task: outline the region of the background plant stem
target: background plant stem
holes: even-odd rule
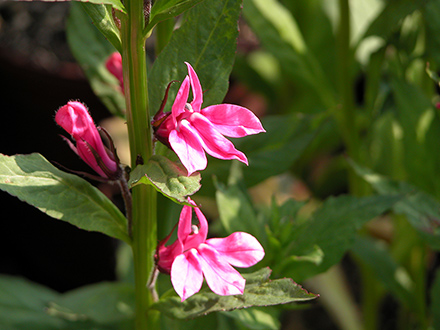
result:
[[[126,100],[126,116],[130,147],[131,161],[131,167],[134,168],[139,160],[148,161],[153,151],[148,103],[145,39],[142,33],[145,18],[143,10],[144,0],[130,0],[126,2],[127,14],[121,27],[123,55],[124,88]],[[147,185],[138,185],[132,189],[133,209],[133,226],[132,231],[133,237],[132,246],[134,262],[136,301],[136,309],[135,330],[157,329],[158,317],[158,312],[147,312],[153,301],[153,297],[147,287],[147,283],[154,268],[154,256],[157,240],[156,190]]]

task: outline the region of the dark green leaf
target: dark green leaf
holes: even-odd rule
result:
[[[110,55],[115,49],[104,37],[98,29],[93,25],[84,9],[82,4],[73,2],[71,6],[70,14],[67,23],[67,39],[71,50],[77,61],[81,66],[90,82],[92,88],[95,93],[113,114],[123,117],[125,110],[125,99],[119,85],[118,80],[105,68],[105,63]],[[95,19],[101,14],[108,15],[107,8],[100,7],[93,10]],[[107,33],[112,33],[111,27]],[[100,24],[102,29],[104,24]],[[115,40],[116,36],[111,39]]]
[[[56,319],[44,312],[50,301],[55,301],[59,295],[58,293],[49,289],[21,278],[4,275],[0,275],[0,328],[7,330],[49,330],[62,329],[65,324],[64,320]]]
[[[363,238],[358,237],[353,245],[352,250],[363,262],[366,265],[372,270],[375,275],[392,294],[396,297],[406,306],[411,309],[415,309],[416,296],[413,293],[414,288],[414,284],[410,276],[404,267],[398,265],[384,245],[379,241],[375,241],[371,239]]]
[[[233,64],[236,47],[236,42],[238,34],[237,23],[239,17],[241,4],[241,0],[227,0],[223,1],[213,0],[207,0],[192,8],[187,12],[185,21],[179,29],[174,32],[168,44],[162,51],[154,64],[150,74],[149,92],[150,98],[150,107],[153,113],[158,110],[162,101],[166,87],[171,80],[183,80],[187,73],[185,61],[190,63],[198,74],[204,94],[204,100],[203,107],[222,102],[228,88],[228,80]],[[170,90],[168,102],[169,110],[177,91],[177,85]]]
[[[266,133],[263,133],[233,140],[237,149],[245,153],[249,162],[249,167],[242,166],[243,175],[246,186],[250,187],[257,184],[270,177],[286,172],[303,153],[310,144],[316,135],[319,122],[314,121],[314,117],[299,115],[287,115],[285,116],[271,116],[267,117],[262,120]],[[208,162],[208,166],[203,173],[205,178],[215,176],[220,182],[225,182],[229,174],[229,169],[232,162],[210,158]],[[200,193],[207,195],[213,194],[215,190],[212,180],[205,180]]]
[[[305,279],[325,271],[340,261],[346,251],[351,247],[355,240],[358,230],[368,221],[392,208],[394,204],[400,200],[402,196],[377,196],[367,197],[342,196],[328,198],[321,207],[313,214],[311,219],[298,227],[291,238],[292,242],[280,258],[277,273],[286,273],[297,281],[301,282]],[[309,256],[305,258],[290,259],[295,262],[279,267],[284,262],[284,258],[291,255],[300,257]],[[315,262],[322,257],[323,252],[323,257],[322,262]]]
[[[113,203],[103,194],[89,183],[80,177],[60,171],[39,154],[9,156],[0,155],[0,189],[5,191],[36,207],[50,216],[70,223],[84,230],[97,231],[122,240],[128,243],[131,241],[126,233],[126,219]]]
[[[13,0],[16,1],[35,1],[52,2],[56,1],[61,2],[65,2],[70,1],[74,2],[76,1],[80,2],[89,3],[96,5],[110,5],[115,9],[125,13],[125,8],[120,0]]]
[[[439,329],[440,327],[440,270],[437,270],[435,275],[435,279],[432,287],[430,296],[431,298],[431,312],[433,316],[432,330],[433,329]]]
[[[193,6],[204,0],[157,0],[152,7],[150,17],[150,21],[146,28],[145,27],[146,32],[150,31],[158,22],[177,16],[181,14]]]
[[[255,306],[263,306],[303,302],[313,300],[318,296],[308,292],[290,279],[285,278],[270,281],[267,278],[268,269],[244,276],[247,280],[246,287],[243,295],[227,296],[219,296],[212,292],[207,288],[203,288],[200,292],[182,302],[179,297],[175,296],[163,298],[153,305],[153,308],[158,310],[171,317],[179,319],[193,318],[213,312],[218,311],[227,311]]]
[[[381,13],[377,17],[371,24],[365,34],[363,38],[374,35],[383,37],[384,39],[388,39],[392,33],[397,31],[400,27],[400,24],[404,18],[427,4],[430,0],[421,0],[417,1],[409,0],[392,0],[387,2]]]
[[[376,191],[382,195],[399,194],[405,196],[393,207],[396,213],[406,215],[410,223],[418,232],[423,239],[435,249],[440,249],[440,203],[431,195],[425,193],[416,187],[406,183],[392,180],[377,174],[370,170],[352,163],[352,165],[357,173],[373,186]]]
[[[155,155],[150,158],[147,164],[138,166],[131,172],[130,176],[129,185],[133,186],[137,184],[151,184],[160,192],[164,195],[174,200],[179,203],[187,204],[187,197],[192,195],[199,190],[201,186],[200,183],[201,178],[200,173],[196,172],[188,177],[187,175],[187,171],[183,165],[175,163],[163,156]]]

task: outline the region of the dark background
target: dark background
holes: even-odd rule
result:
[[[68,50],[64,30],[64,24],[67,17],[68,3],[8,2],[0,4],[0,109],[2,118],[0,133],[0,153],[8,155],[38,152],[51,161],[55,161],[69,168],[88,172],[92,172],[67,145],[59,135],[66,134],[54,121],[55,111],[70,100],[80,100],[88,105],[96,122],[108,116],[108,112],[92,92],[87,81]],[[0,227],[0,273],[19,275],[62,292],[87,284],[115,278],[115,262],[114,253],[116,242],[102,234],[85,232],[67,223],[53,219],[31,206],[0,190],[0,204],[2,212]]]

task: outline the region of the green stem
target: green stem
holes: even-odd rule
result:
[[[153,152],[152,137],[148,107],[148,98],[145,41],[142,31],[144,26],[144,0],[130,0],[125,2],[127,13],[123,18],[121,29],[124,82],[124,89],[126,101],[126,116],[129,139],[132,169],[136,166],[139,160],[148,161]],[[158,314],[154,312],[148,312],[150,307],[154,300],[151,291],[146,287],[154,268],[154,255],[157,242],[157,235],[156,192],[151,186],[139,185],[132,188],[133,209],[132,214],[132,247],[134,262],[136,307],[135,330],[151,330],[158,327]]]

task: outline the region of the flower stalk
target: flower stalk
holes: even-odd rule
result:
[[[143,0],[130,0],[126,2],[127,15],[122,18],[121,27],[123,78],[126,103],[126,116],[129,139],[131,160],[131,167],[135,168],[138,158],[146,161],[151,157],[153,152],[152,137],[149,117],[148,104],[145,38],[142,33],[145,22]],[[156,191],[151,186],[139,185],[132,188],[132,248],[134,261],[136,306],[135,330],[157,329],[158,313],[148,312],[150,306],[154,301],[152,290],[148,289],[147,284],[154,269],[154,255],[157,235],[156,210]]]

